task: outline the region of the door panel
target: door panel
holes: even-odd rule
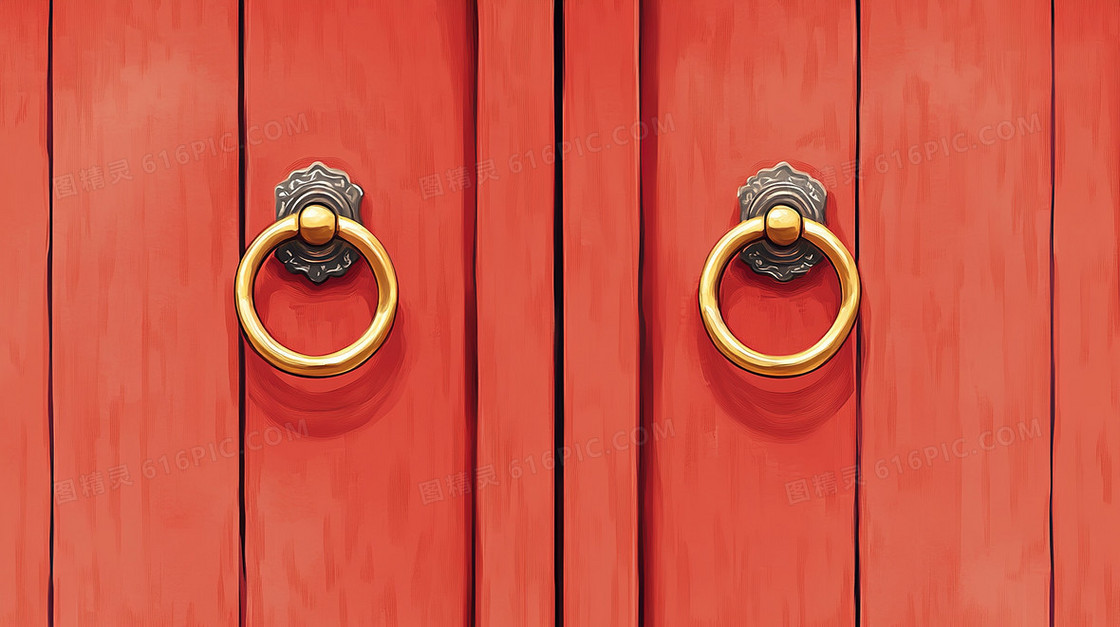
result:
[[[430,1],[397,3],[342,2],[310,11],[305,2],[245,1],[245,243],[275,220],[273,187],[292,170],[319,160],[347,172],[365,191],[361,219],[389,252],[399,280],[399,303],[393,331],[378,353],[360,369],[338,377],[316,380],[284,375],[245,348],[245,506],[246,622],[250,625],[462,625],[470,621],[472,541],[470,479],[474,420],[468,333],[475,197],[456,170],[475,161],[473,12],[467,4]],[[256,282],[256,302],[263,321],[281,343],[308,354],[323,354],[349,344],[369,324],[378,294],[368,266],[358,263],[345,276],[316,286],[269,260]]]
[[[638,625],[638,461],[644,432],[640,429],[639,362],[640,355],[639,280],[640,222],[639,151],[642,137],[659,129],[657,120],[639,118],[638,2],[632,0],[613,2],[574,2],[565,4],[563,78],[563,129],[559,151],[564,156],[562,193],[564,338],[563,353],[564,432],[561,453],[563,468],[564,623],[571,626],[589,625],[619,627]]]
[[[0,182],[21,193],[1,202],[11,261],[2,283],[0,389],[7,432],[0,444],[8,506],[0,517],[0,623],[17,625],[589,625],[1120,624],[1116,481],[1120,376],[1120,7],[1100,2],[771,2],[640,0],[561,4],[512,0],[300,3],[288,0],[0,2]],[[285,375],[242,344],[231,291],[240,253],[275,218],[275,185],[315,160],[346,171],[365,191],[361,220],[389,251],[401,289],[395,327],[380,351],[357,371],[324,380]],[[813,174],[829,189],[826,224],[857,257],[864,292],[856,332],[822,369],[790,380],[740,372],[711,345],[697,308],[697,285],[707,253],[740,218],[736,190],[750,176],[783,160]],[[370,323],[379,293],[365,263],[318,286],[269,257],[253,292],[263,321],[283,344],[317,355],[348,345]],[[733,260],[720,290],[724,318],[746,345],[774,355],[803,350],[827,330],[841,301],[835,273],[826,261],[795,282],[778,283]]]
[[[1080,1],[1055,3],[1055,164],[1053,242],[1054,403],[1053,490],[1054,625],[1120,625],[1120,544],[1115,531],[1120,527],[1120,491],[1116,482],[1120,444],[1120,328],[1120,78],[1120,4]]]
[[[0,40],[0,144],[0,189],[10,190],[0,202],[0,217],[5,225],[9,267],[0,278],[0,354],[0,396],[3,400],[4,437],[0,438],[0,491],[9,502],[0,511],[0,563],[6,565],[0,573],[0,625],[46,625],[50,570],[51,482],[49,391],[49,311],[50,175],[48,153],[48,97],[49,3],[0,2],[0,24],[9,25]]]
[[[218,0],[182,4],[118,0],[104,5],[65,0],[53,3],[53,150],[52,309],[55,514],[53,569],[54,626],[103,624],[236,625],[238,620],[238,463],[236,455],[219,454],[238,442],[238,329],[229,298],[238,257],[238,152],[225,149],[221,139],[236,136],[238,80],[237,2]]]
[[[555,361],[554,226],[551,211],[554,204],[553,35],[553,8],[550,2],[515,0],[481,0],[478,5],[478,46],[477,159],[470,171],[478,202],[477,243],[474,276],[477,286],[477,387],[478,401],[477,456],[471,485],[475,490],[477,531],[475,586],[478,625],[555,625],[554,525],[555,513]]]
[[[854,339],[819,371],[791,380],[768,379],[745,373],[723,358],[707,337],[697,305],[697,282],[709,250],[740,218],[736,189],[760,169],[786,159],[824,181],[830,192],[827,225],[853,251],[856,73],[856,8],[849,2],[742,3],[724,0],[687,3],[651,0],[643,6],[642,116],[674,121],[673,125],[642,142],[643,220],[643,424],[650,429],[650,443],[643,448],[644,625],[852,624],[854,620],[854,485],[844,485],[856,462]],[[834,319],[840,296],[835,272],[824,262],[794,284],[779,284],[734,261],[722,282],[723,313],[732,331],[750,347],[777,355],[803,350],[822,336]]]
[[[870,3],[862,6],[861,158],[865,169],[860,188],[860,270],[865,290],[863,306],[861,470],[867,485],[861,494],[860,533],[861,604],[863,620],[872,625],[922,624],[931,620],[959,625],[1048,625],[1050,568],[1048,527],[1050,378],[1050,49],[1050,6],[1049,2],[990,2],[983,11],[968,2]]]

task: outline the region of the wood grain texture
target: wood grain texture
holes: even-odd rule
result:
[[[640,205],[639,171],[641,126],[639,122],[638,3],[633,0],[565,3],[564,25],[563,130],[560,151],[563,155],[564,390],[564,562],[563,566],[564,624],[570,626],[636,626],[638,622],[638,446],[628,442],[639,427],[640,328],[638,311],[639,291]],[[624,448],[615,445],[615,436],[628,443]]]
[[[478,211],[476,247],[478,416],[476,474],[476,623],[482,626],[555,625],[554,530],[555,433],[554,208],[553,4],[542,0],[481,0],[478,4],[478,79],[476,175]]]
[[[863,623],[870,625],[926,624],[1039,626],[1049,624],[1049,593],[1050,239],[1050,2],[864,2],[861,15],[862,70],[860,226],[860,269],[863,280],[862,472],[867,483],[861,498],[860,558]]]
[[[0,491],[8,503],[0,511],[0,562],[6,566],[0,571],[0,625],[47,625],[50,561],[51,462],[50,457],[48,387],[49,376],[48,279],[50,188],[48,153],[48,96],[49,2],[0,3],[0,75],[3,81],[0,100],[0,187],[11,191],[0,202],[0,218],[5,225],[9,268],[0,279],[0,321],[0,398],[4,399],[0,425],[6,435],[0,439]]]
[[[1055,176],[1053,232],[1055,401],[1053,493],[1055,625],[1120,625],[1120,544],[1116,533],[1120,526],[1120,488],[1117,484],[1117,468],[1120,463],[1120,275],[1120,77],[1120,4],[1076,1],[1055,3]]]
[[[237,132],[237,2],[217,0],[181,4],[119,0],[104,3],[54,2],[53,75],[54,96],[53,345],[55,477],[54,625],[236,625],[238,621],[238,333],[230,291],[238,257],[238,152],[218,149],[221,137]],[[233,446],[232,455],[217,454],[222,443]]]
[[[720,355],[707,336],[698,311],[697,286],[705,258],[720,237],[738,222],[737,188],[760,169],[784,160],[817,175],[829,189],[828,225],[851,250],[855,233],[854,178],[843,173],[855,157],[856,27],[853,2],[738,2],[719,0],[687,3],[665,0],[642,5],[642,118],[660,120],[642,142],[644,370],[643,422],[649,432],[643,472],[644,625],[849,625],[854,623],[854,486],[845,486],[845,474],[855,464],[854,340],[850,338],[835,358],[817,372],[790,380],[765,379],[738,370]],[[782,285],[734,261],[722,283],[722,312],[737,336],[756,349],[777,354],[796,352],[814,343],[831,324],[839,305],[839,286],[833,269],[825,262],[796,282]]]
[[[247,158],[245,233],[247,242],[275,220],[273,189],[292,170],[319,160],[346,171],[365,191],[361,219],[389,252],[399,280],[399,306],[391,336],[372,360],[348,375],[318,381],[283,375],[246,348],[246,625],[464,625],[470,622],[472,555],[470,469],[474,412],[467,331],[473,257],[474,191],[459,171],[475,162],[473,12],[468,4],[434,1],[372,3],[355,0],[333,3],[328,10],[309,10],[305,2],[251,0],[245,3],[245,102]],[[371,271],[360,262],[344,277],[316,286],[269,260],[256,282],[256,302],[263,321],[282,343],[309,354],[323,354],[352,342],[369,323],[378,296]]]

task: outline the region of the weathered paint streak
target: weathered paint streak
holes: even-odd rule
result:
[[[366,193],[361,209],[364,224],[381,240],[394,263],[399,281],[399,306],[392,335],[368,363],[346,375],[318,381],[283,375],[246,348],[246,438],[283,423],[306,424],[310,437],[272,439],[246,451],[246,624],[273,627],[292,625],[466,625],[471,621],[471,467],[474,411],[469,369],[468,313],[473,256],[474,192],[459,176],[470,177],[475,159],[473,107],[475,78],[472,13],[467,3],[342,1],[320,11],[300,1],[245,1],[245,117],[250,130],[306,114],[309,130],[248,144],[244,233],[251,239],[275,220],[273,187],[292,170],[318,160],[347,171]],[[256,295],[260,316],[280,341],[309,354],[323,354],[352,342],[368,324],[378,295],[368,266],[359,263],[344,277],[317,286],[268,262],[257,280]]]
[[[1120,255],[1120,4],[1080,0],[1055,2],[1055,178],[1053,252],[1055,405],[1053,491],[1055,625],[1120,625],[1120,476]]]
[[[48,388],[49,351],[48,308],[49,201],[50,189],[48,154],[48,2],[0,2],[0,72],[0,188],[8,191],[0,202],[0,218],[6,227],[5,243],[8,268],[0,277],[0,396],[4,403],[0,422],[5,434],[0,440],[0,493],[5,495],[6,504],[0,511],[0,588],[0,625],[46,625],[48,612],[49,544],[51,499]]]
[[[211,454],[211,446],[238,440],[238,329],[230,295],[238,256],[238,164],[236,151],[210,151],[209,142],[237,130],[237,1],[217,0],[178,4],[119,0],[102,3],[60,0],[53,5],[54,170],[53,251],[53,393],[55,480],[73,485],[73,501],[56,494],[54,564],[54,625],[238,625],[238,457]]]
[[[554,140],[553,93],[553,3],[541,0],[482,0],[478,5],[478,45],[477,172],[478,219],[476,244],[478,417],[477,452],[476,618],[478,626],[551,625],[555,623],[554,545],[555,413],[554,229],[552,212],[555,188],[551,147]]]
[[[862,476],[860,547],[862,619],[868,625],[924,624],[1041,626],[1049,624],[1049,594],[1050,236],[1050,2],[1006,0],[981,4],[946,1],[862,3],[862,52],[860,226],[860,269],[864,284],[862,372]]]
[[[640,327],[638,314],[640,225],[639,140],[631,130],[639,123],[638,4],[635,0],[608,2],[570,2],[564,4],[563,121],[560,150],[563,157],[564,403],[564,622],[569,627],[636,627],[638,623],[638,446],[616,447],[614,436],[630,437],[639,425]]]

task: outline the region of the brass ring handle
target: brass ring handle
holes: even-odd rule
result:
[[[340,216],[320,205],[311,205],[276,222],[260,234],[247,249],[238,267],[235,283],[236,309],[246,337],[256,352],[275,367],[292,374],[311,377],[326,377],[345,373],[361,365],[380,348],[392,328],[398,300],[398,290],[395,270],[386,251],[376,237],[356,221]],[[337,235],[356,248],[367,260],[375,277],[378,290],[378,304],[369,327],[354,343],[338,351],[323,356],[309,356],[294,351],[280,344],[265,328],[255,309],[253,288],[257,273],[271,251],[286,241],[299,237],[311,245],[323,245]]]
[[[860,300],[860,283],[855,261],[836,236],[824,225],[809,219],[804,219],[792,208],[777,205],[766,214],[740,223],[721,238],[708,256],[700,278],[699,291],[699,305],[704,325],[714,345],[724,356],[738,367],[757,374],[774,377],[789,377],[808,373],[826,363],[838,350],[852,329]],[[728,263],[742,248],[764,237],[781,246],[788,246],[802,236],[822,251],[828,257],[837,273],[842,291],[842,299],[836,320],[818,342],[806,350],[786,356],[772,356],[752,350],[737,339],[728,328],[720,312],[718,298],[719,285]]]

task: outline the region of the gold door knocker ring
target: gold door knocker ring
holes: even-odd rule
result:
[[[821,223],[805,218],[792,208],[780,205],[772,208],[764,215],[741,222],[721,238],[709,255],[702,271],[699,286],[699,305],[704,325],[714,345],[724,356],[738,367],[760,375],[775,377],[789,377],[808,373],[826,363],[838,350],[852,329],[860,300],[860,283],[855,261],[836,236]],[[720,313],[718,291],[725,269],[738,251],[765,237],[776,246],[791,246],[801,237],[821,250],[831,262],[838,275],[842,293],[842,300],[836,320],[818,342],[804,351],[784,356],[767,355],[748,348],[731,333]]]
[[[398,290],[395,270],[386,251],[376,237],[356,221],[336,214],[325,206],[310,204],[274,223],[259,235],[247,249],[238,267],[235,283],[236,309],[246,337],[256,352],[275,367],[292,374],[311,377],[326,377],[345,373],[361,365],[380,348],[392,328],[398,300]],[[327,355],[311,356],[296,352],[279,343],[265,328],[256,311],[253,293],[255,278],[264,261],[275,248],[297,237],[310,246],[321,246],[331,241],[336,235],[352,246],[366,259],[375,277],[378,290],[378,303],[369,328],[351,345]]]

